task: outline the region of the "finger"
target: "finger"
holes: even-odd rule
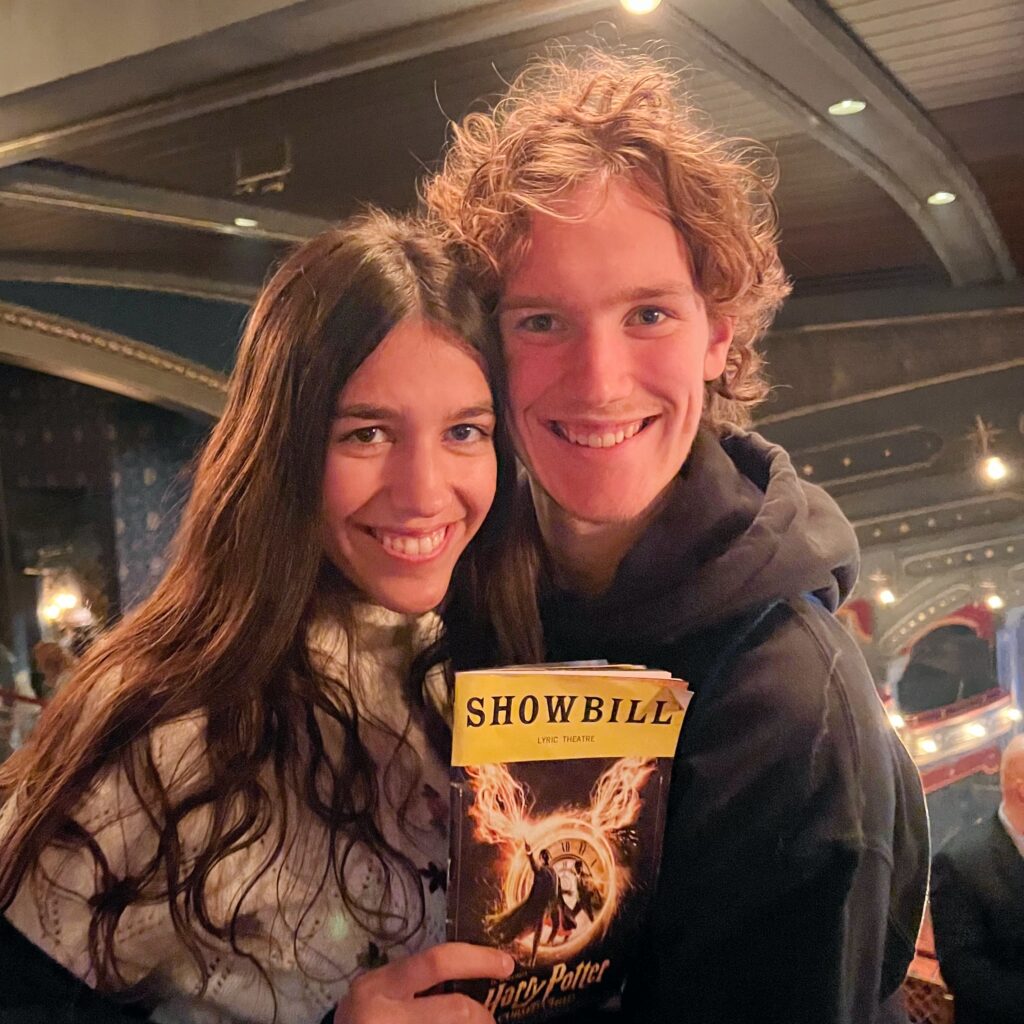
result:
[[[494,1024],[494,1017],[482,1004],[463,994],[447,994],[421,998],[406,1004],[403,1008],[408,1007],[408,1024],[423,1024],[423,1022],[451,1024]]]
[[[411,998],[445,981],[481,978],[503,978],[509,976],[516,964],[510,955],[494,948],[458,942],[450,942],[436,946],[373,972],[375,985],[388,986],[377,989],[399,998]]]

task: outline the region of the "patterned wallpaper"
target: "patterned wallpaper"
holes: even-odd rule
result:
[[[165,549],[176,527],[181,504],[187,492],[186,469],[208,428],[177,414],[56,377],[0,364],[0,458],[6,491],[41,492],[80,488],[88,496],[87,509],[101,521],[92,524],[111,605],[126,610],[148,594],[163,572]],[[9,495],[8,504],[16,506],[18,495]]]
[[[149,594],[165,570],[167,548],[177,527],[181,509],[188,493],[188,474],[191,461],[206,433],[204,428],[176,414],[137,403],[122,403],[106,425],[106,436],[112,451],[111,484],[121,603],[126,610]]]

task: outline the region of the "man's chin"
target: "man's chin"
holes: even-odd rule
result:
[[[567,493],[559,501],[556,497],[553,503],[556,508],[555,514],[559,514],[569,519],[598,528],[602,526],[619,526],[647,518],[656,496],[651,496],[650,501],[616,498],[607,494],[590,497]]]

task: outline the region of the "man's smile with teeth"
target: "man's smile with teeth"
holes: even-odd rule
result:
[[[553,433],[573,445],[590,448],[612,448],[635,436],[648,426],[656,418],[652,416],[626,423],[602,427],[574,426],[554,420],[550,421],[550,427]]]
[[[388,553],[400,557],[414,559],[422,559],[431,557],[442,547],[451,528],[451,523],[427,533],[415,533],[391,531],[381,528],[367,527],[366,531],[377,540]]]

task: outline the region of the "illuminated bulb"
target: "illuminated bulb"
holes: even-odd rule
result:
[[[992,593],[986,597],[985,602],[989,609],[996,611],[1001,610],[1006,604],[999,594]]]
[[[938,750],[938,746],[934,739],[926,738],[921,740],[920,740],[918,745],[920,750],[925,753],[932,754],[936,753]]]
[[[1008,474],[1008,468],[1003,459],[998,456],[989,456],[982,460],[981,467],[982,475],[987,479],[993,481],[999,481],[1005,479]]]
[[[68,610],[75,607],[78,603],[78,599],[76,595],[66,591],[55,594],[52,600],[53,604],[59,608],[64,610]]]
[[[656,9],[660,4],[661,0],[620,0],[621,5],[627,12],[640,15],[649,13]]]
[[[941,206],[953,203],[957,198],[956,194],[948,191],[939,190],[927,197],[927,204],[935,206]]]
[[[254,219],[246,217],[235,217],[234,222],[235,226],[244,229],[250,229],[258,226],[258,221]]]
[[[1024,712],[1015,707],[1006,709],[1006,716],[1013,721],[1021,721],[1024,716]]]
[[[844,99],[830,105],[828,109],[829,114],[836,116],[846,116],[856,114],[862,112],[866,107],[865,101],[854,99]]]
[[[890,605],[896,602],[896,597],[890,588],[883,588],[878,591],[876,596],[879,603],[883,605]]]
[[[967,728],[967,732],[971,735],[978,738],[984,738],[987,734],[987,729],[982,723],[972,723]]]
[[[895,729],[902,729],[905,725],[905,720],[902,715],[895,713],[890,713],[889,718],[892,725]]]
[[[55,621],[61,615],[61,608],[55,604],[48,604],[42,609],[42,613],[45,618],[51,621]]]

